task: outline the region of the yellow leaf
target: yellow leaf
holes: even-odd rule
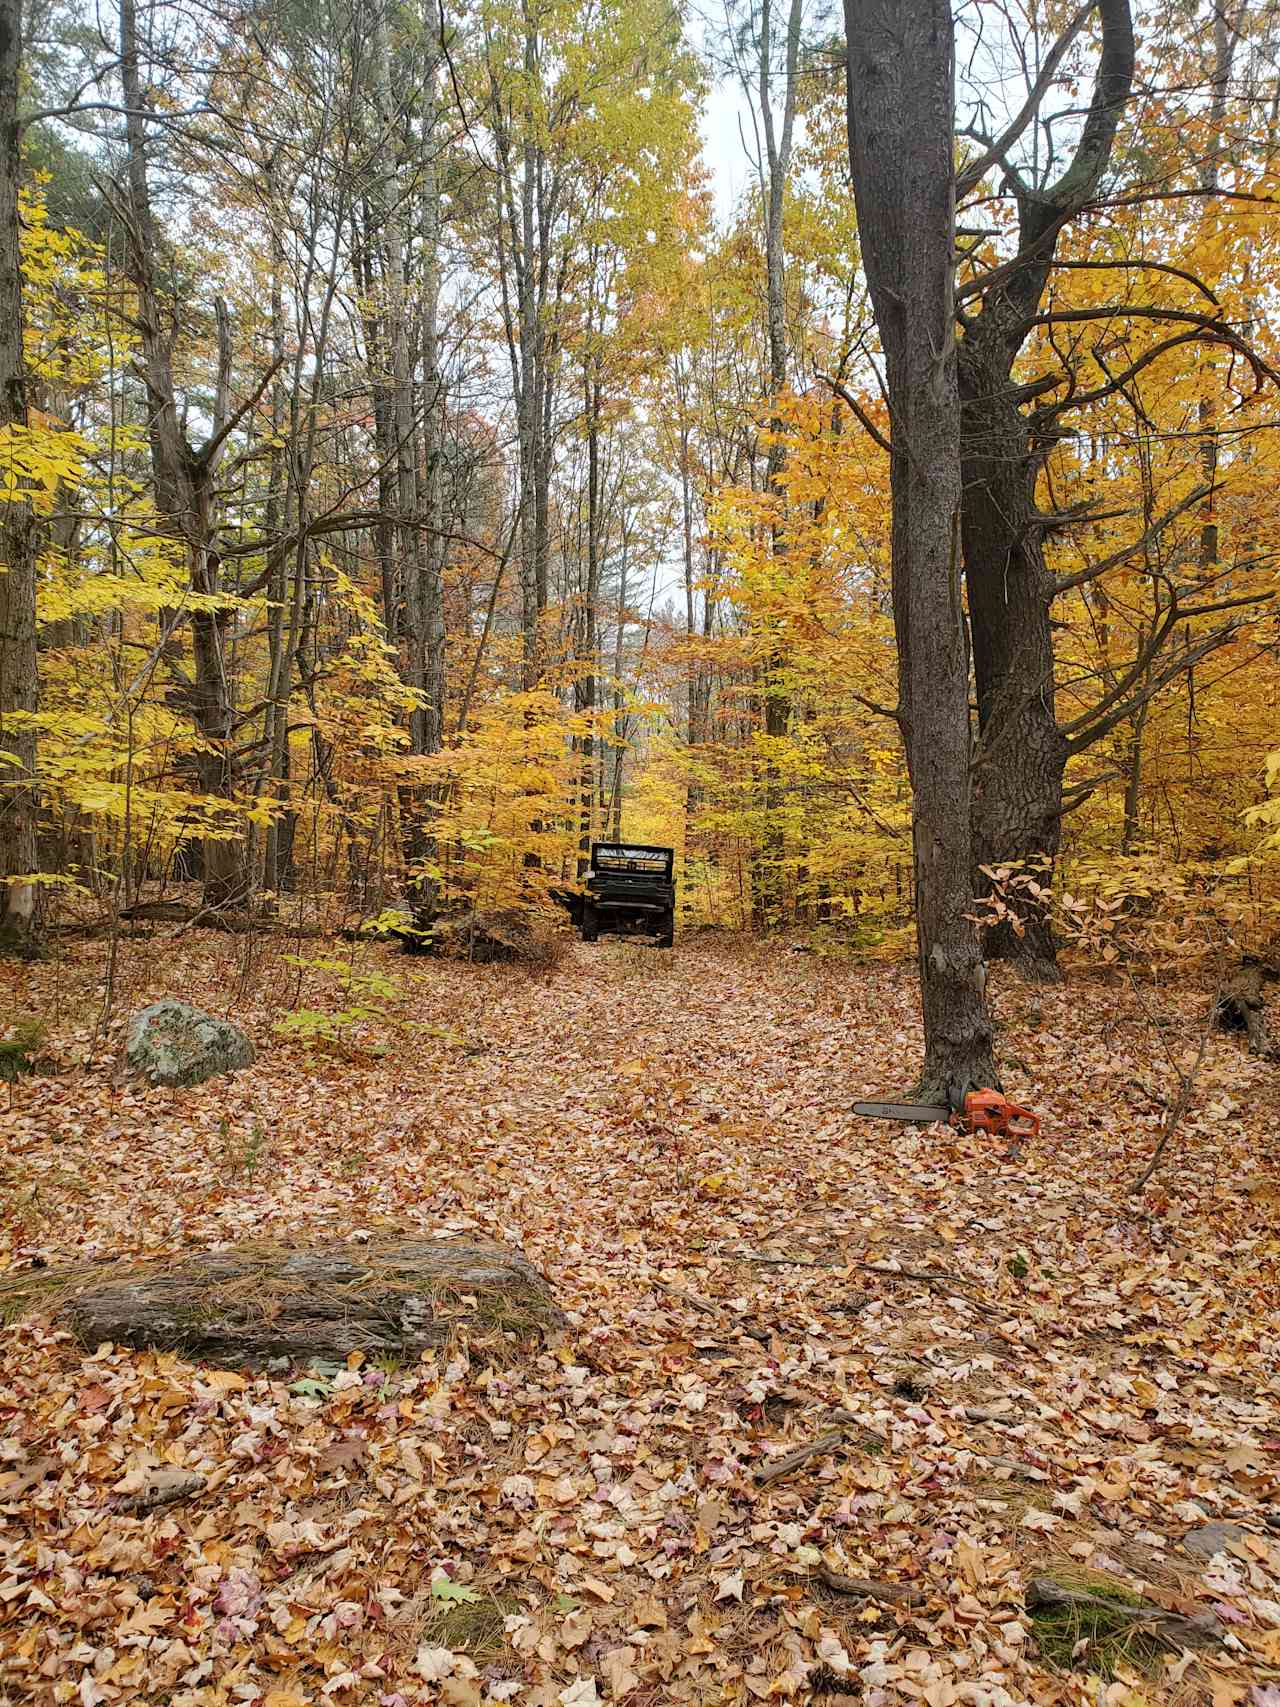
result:
[[[230,1371],[212,1371],[203,1378],[206,1385],[212,1388],[218,1393],[227,1394],[244,1390],[248,1384],[244,1376]]]

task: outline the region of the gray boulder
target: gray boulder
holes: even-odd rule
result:
[[[143,1076],[153,1086],[190,1087],[214,1076],[230,1073],[253,1064],[256,1053],[251,1040],[234,1024],[219,1020],[188,1004],[166,997],[132,1016],[128,1026],[126,1058],[129,1069]]]

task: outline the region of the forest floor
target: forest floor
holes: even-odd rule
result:
[[[329,973],[288,964],[289,942],[195,933],[120,943],[110,1024],[99,1032],[107,946],[81,942],[52,964],[0,968],[0,1014],[42,1016],[57,1072],[0,1089],[4,1267],[185,1250],[246,1238],[302,1242],[391,1231],[480,1234],[517,1245],[549,1277],[569,1327],[497,1363],[457,1348],[415,1366],[242,1376],[108,1345],[89,1353],[39,1315],[7,1328],[0,1374],[0,1702],[417,1706],[428,1702],[549,1704],[794,1701],[993,1706],[1029,1701],[1280,1706],[1280,1071],[1215,1036],[1166,1162],[1140,1198],[1128,1195],[1157,1138],[1172,1077],[1149,1008],[1179,1059],[1197,1052],[1206,998],[1077,978],[1047,994],[1005,981],[996,993],[1007,1091],[1042,1113],[1045,1136],[1013,1161],[992,1140],[856,1120],[852,1100],[907,1089],[921,1049],[910,968],[856,965],[772,946],[693,936],[667,955],[633,944],[573,945],[550,973],[440,964],[368,947],[360,960],[400,982],[388,1015],[329,1052],[272,1034],[298,993],[316,1011],[349,1003]],[[121,1073],[122,1020],[160,994],[178,994],[245,1024],[261,1049],[253,1068],[189,1091],[141,1090]],[[119,1496],[158,1464],[200,1470],[207,1485],[184,1504],[126,1517]],[[1138,1596],[1179,1614],[1213,1613],[1218,1640],[1194,1650],[1160,1639],[1183,1628],[1132,1610]],[[1033,1619],[1027,1585],[1045,1575],[1100,1599]],[[772,1479],[779,1458],[826,1435],[823,1449]],[[350,946],[301,944],[302,956],[350,955]]]

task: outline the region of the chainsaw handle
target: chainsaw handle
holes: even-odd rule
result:
[[[1009,1103],[1005,1111],[1007,1118],[1005,1130],[1011,1136],[1022,1138],[1029,1137],[1039,1138],[1040,1132],[1040,1118],[1031,1111],[1018,1105]]]
[[[1019,1139],[1038,1137],[1040,1132],[1040,1119],[1030,1110],[1012,1103],[1000,1092],[987,1087],[970,1093],[966,1096],[961,1117],[965,1126],[972,1131],[982,1131],[998,1136],[1007,1136]]]

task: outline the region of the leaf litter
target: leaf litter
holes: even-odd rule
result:
[[[251,1070],[183,1092],[141,1089],[120,1075],[117,1027],[94,1039],[103,967],[91,946],[63,965],[9,970],[15,1008],[46,1014],[58,1076],[18,1082],[5,1118],[3,1282],[19,1289],[0,1373],[0,1687],[11,1701],[285,1707],[357,1704],[815,1701],[1008,1707],[1021,1701],[1267,1707],[1280,1698],[1280,1180],[1275,1069],[1215,1037],[1174,1152],[1140,1197],[1128,1195],[1161,1129],[1143,1012],[1125,990],[1082,979],[1032,999],[1012,983],[998,993],[1009,1084],[1043,1116],[1045,1137],[1013,1161],[980,1137],[857,1121],[852,1100],[907,1089],[920,1044],[910,974],[695,938],[670,957],[623,945],[573,949],[552,973],[394,961],[406,991],[393,1051],[337,1059],[271,1041],[290,973],[270,953],[188,938],[180,948],[125,944],[120,980],[134,1006],[173,987],[246,1025],[264,1046]],[[568,1326],[500,1361],[460,1337],[415,1362],[231,1371],[108,1344],[86,1353],[40,1304],[39,1276],[72,1264],[184,1255],[229,1244],[477,1234],[518,1247],[549,1279]],[[1168,1002],[1193,1049],[1202,996]]]

